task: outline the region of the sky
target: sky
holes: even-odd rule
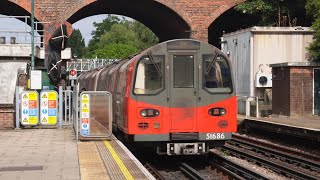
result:
[[[16,37],[17,44],[18,43],[28,43],[31,41],[31,37],[28,33],[24,32],[20,32],[23,31],[30,31],[31,28],[23,22],[18,20],[14,18],[9,18],[7,17],[3,18],[4,16],[0,14],[0,37],[6,36],[6,42],[9,43],[10,41],[10,37]],[[93,16],[85,18],[73,24],[73,28],[75,29],[79,29],[81,31],[82,35],[85,40],[86,44],[86,46],[91,38],[92,38],[91,33],[95,29],[93,25],[93,22],[102,22],[106,17],[106,15],[95,15],[97,16]],[[6,31],[14,31],[16,32],[8,32]]]

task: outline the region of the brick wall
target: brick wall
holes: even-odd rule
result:
[[[208,41],[208,28],[213,21],[222,14],[229,9],[245,0],[224,0],[226,1],[217,0],[155,0],[159,3],[169,8],[175,12],[190,25],[192,33],[191,36],[196,39],[204,41]],[[49,32],[48,36],[56,30],[54,29],[60,26],[58,25],[66,21],[79,10],[94,3],[103,0],[35,0],[35,16],[39,21],[46,22],[52,22],[48,25],[44,24],[46,30],[45,34]],[[30,2],[23,0],[9,0],[9,2],[16,4],[29,12],[31,12]],[[121,3],[130,3],[133,4],[127,7],[141,6],[142,4],[137,0],[122,0]],[[13,11],[17,7],[12,7]]]
[[[290,114],[291,116],[302,115],[310,115],[312,114],[313,102],[313,67],[290,67]]]
[[[10,129],[14,128],[14,116],[15,112],[13,108],[11,107],[0,107],[0,129]]]

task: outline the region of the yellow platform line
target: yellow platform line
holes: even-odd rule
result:
[[[108,141],[105,140],[103,141],[105,145],[109,151],[116,162],[118,166],[127,180],[134,180],[133,176],[131,174],[125,165],[116,152],[113,148]]]

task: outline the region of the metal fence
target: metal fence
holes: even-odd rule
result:
[[[24,22],[24,26],[23,27],[15,28],[3,28],[7,26],[1,26],[0,31],[0,36],[3,37],[10,37],[10,43],[13,44],[25,44],[30,45],[31,43],[31,32],[32,32],[31,28],[28,24],[28,21],[29,23],[31,17],[29,16],[0,16],[0,21],[6,20],[11,23],[11,19],[18,19]],[[44,30],[40,28],[42,26],[40,25],[48,24],[51,22],[34,22],[35,28],[34,30],[35,34],[35,46],[43,47],[44,45],[43,38],[44,40]],[[0,42],[5,44],[6,42],[5,38],[4,38],[0,41],[4,41],[5,42]],[[10,27],[10,25],[8,22],[8,27]]]
[[[67,64],[67,71],[70,71],[71,69],[75,69],[79,72],[87,71],[93,69],[100,67],[102,67],[110,64],[116,61],[118,61],[118,59],[79,59],[72,61],[68,61]]]

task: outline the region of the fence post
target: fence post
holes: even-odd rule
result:
[[[258,98],[259,97],[256,97],[256,117],[259,118],[259,106],[258,103],[259,105]]]
[[[246,118],[250,116],[250,108],[249,97],[245,97],[246,99]]]
[[[63,103],[63,95],[62,97],[63,91],[62,86],[59,86],[59,128],[62,128],[62,120],[63,122],[62,117]]]
[[[16,94],[15,92],[16,96],[15,99],[16,115],[16,129],[19,129],[20,127],[20,108],[19,110],[20,103],[19,105],[20,99],[19,86],[16,86]]]

